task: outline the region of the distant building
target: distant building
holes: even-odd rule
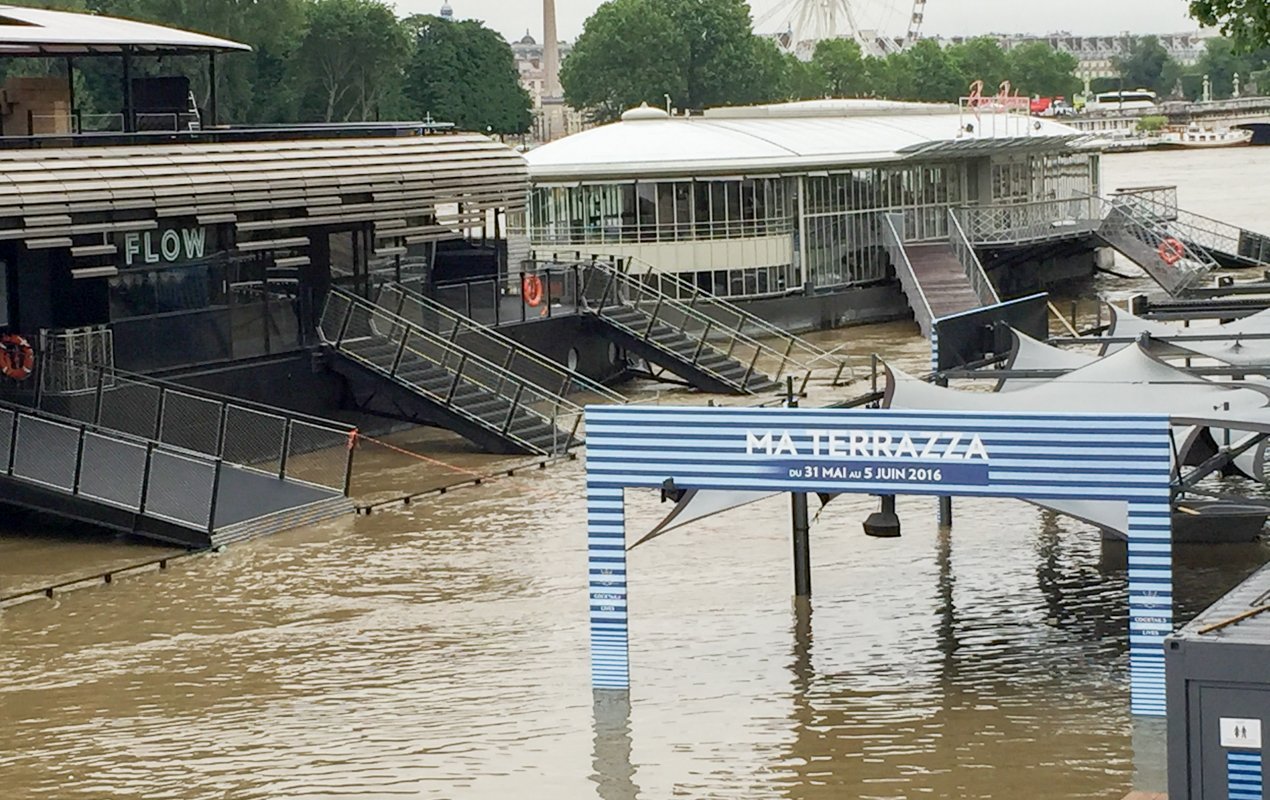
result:
[[[552,130],[551,120],[543,111],[543,101],[548,95],[545,61],[545,49],[527,30],[525,36],[511,44],[521,83],[532,98],[535,118],[533,138],[538,141],[551,141],[584,129],[584,118],[580,112],[567,106],[563,106],[563,127],[557,122],[558,130]],[[559,45],[560,60],[566,59],[572,48],[572,43],[561,41]]]
[[[454,16],[454,11],[448,2],[444,2],[439,13],[440,17],[448,20],[452,20]]]
[[[1064,32],[1044,35],[1013,34],[1009,35],[991,34],[1007,51],[1026,43],[1041,41],[1060,51],[1072,54],[1078,61],[1077,76],[1087,83],[1096,78],[1109,78],[1118,76],[1113,60],[1125,56],[1132,45],[1143,37],[1126,33],[1106,36],[1079,36]],[[1184,67],[1196,65],[1205,50],[1205,42],[1216,33],[1198,32],[1156,35],[1161,44],[1171,57]],[[956,36],[940,40],[945,44],[958,44],[977,37]]]

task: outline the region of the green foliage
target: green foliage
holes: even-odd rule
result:
[[[1022,44],[1012,49],[1008,54],[1009,73],[1013,86],[1021,95],[1049,97],[1061,96],[1071,98],[1081,87],[1081,83],[1075,76],[1078,60],[1071,54],[1059,51],[1039,40]]]
[[[1172,94],[1181,74],[1181,68],[1170,56],[1156,36],[1143,36],[1133,41],[1125,55],[1114,59],[1114,65],[1126,89],[1148,88],[1162,97]]]
[[[949,59],[960,73],[966,84],[976,81],[983,81],[984,93],[991,93],[997,90],[1003,81],[1010,78],[1010,67],[1009,58],[996,39],[989,37],[980,37],[949,48]]]
[[[1212,98],[1223,99],[1233,96],[1235,74],[1239,76],[1245,88],[1250,81],[1255,81],[1255,74],[1270,64],[1270,47],[1263,47],[1253,51],[1241,50],[1231,39],[1215,38],[1206,42],[1205,51],[1195,68],[1195,73],[1202,84],[1202,75],[1210,78]],[[1198,88],[1192,96],[1188,90],[1188,97],[1197,98],[1202,96],[1202,88]]]
[[[451,21],[428,15],[420,15],[404,20],[414,37],[413,53],[406,68],[404,94],[413,115],[422,118],[429,114],[435,119],[453,122],[460,129],[519,135],[529,129],[532,121],[530,95],[520,84],[512,51],[500,35],[476,21]]]
[[[1205,26],[1220,27],[1224,35],[1233,39],[1235,45],[1241,52],[1248,52],[1270,45],[1270,5],[1262,0],[1191,0],[1190,9],[1191,16]]]
[[[863,53],[858,43],[849,39],[835,39],[818,42],[808,69],[810,78],[819,82],[817,95],[826,95],[836,97],[851,97],[860,95],[866,90],[866,77]]]
[[[1137,124],[1137,130],[1143,132],[1150,133],[1163,131],[1168,125],[1169,121],[1167,116],[1154,115],[1142,117]]]

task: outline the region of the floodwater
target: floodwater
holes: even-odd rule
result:
[[[0,790],[5,798],[593,798],[1120,798],[1135,783],[1158,781],[1158,743],[1137,750],[1128,708],[1124,553],[1084,525],[1016,502],[959,500],[952,531],[936,528],[934,499],[900,499],[903,538],[873,541],[860,533],[870,499],[844,497],[823,510],[812,525],[814,599],[810,607],[793,605],[787,499],[774,499],[661,538],[630,554],[633,682],[628,702],[594,697],[588,685],[586,575],[582,465],[572,462],[176,562],[169,570],[0,610]],[[1270,193],[1247,199],[1238,188],[1270,185],[1270,149],[1210,153],[1126,154],[1105,159],[1105,186],[1179,182],[1183,207],[1257,227],[1270,228]],[[20,518],[0,538],[0,594],[167,552]],[[1178,549],[1178,616],[1187,618],[1268,559],[1270,547],[1259,545]],[[442,467],[371,447],[360,452],[356,493],[389,498],[448,478]],[[927,346],[909,323],[818,334],[825,343],[851,342],[855,353],[879,352],[917,373],[927,366]],[[391,440],[462,469],[481,471],[516,461],[472,454],[444,435],[420,431]],[[631,492],[629,532],[638,535],[667,510],[651,494]],[[1103,275],[1098,291],[1131,293],[1142,286]],[[706,402],[706,397],[672,393],[661,401]],[[838,395],[814,383],[812,404]]]

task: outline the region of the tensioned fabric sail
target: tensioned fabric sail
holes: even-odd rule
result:
[[[966,391],[932,385],[887,365],[888,384],[884,406],[888,408],[1012,412],[1155,412],[1169,414],[1175,426],[1189,433],[1179,444],[1179,456],[1185,461],[1188,448],[1200,446],[1200,433],[1204,427],[1256,433],[1270,433],[1270,389],[1240,384],[1219,384],[1191,375],[1164,363],[1138,343],[1043,384],[1004,393]],[[685,496],[666,520],[654,529],[658,535],[711,515],[768,497],[774,493],[699,491]],[[1061,502],[1051,501],[1036,504],[1081,519],[1113,532],[1126,533],[1128,524],[1123,504],[1073,500]],[[1035,342],[1040,347],[1029,348],[1033,358],[1048,346]]]
[[[1270,339],[1240,340],[1240,336],[1270,334],[1270,309],[1230,322],[1207,328],[1183,328],[1162,322],[1143,319],[1111,305],[1111,318],[1106,337],[1137,337],[1144,333],[1160,338],[1183,335],[1212,334],[1226,338],[1203,341],[1189,341],[1167,345],[1179,356],[1202,356],[1235,366],[1270,365]],[[1124,348],[1125,343],[1104,343],[1103,350],[1108,353]]]

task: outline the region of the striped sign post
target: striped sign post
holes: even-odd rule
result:
[[[627,564],[623,493],[626,488],[660,488],[668,478],[680,489],[982,497],[1051,500],[1107,501],[1126,504],[1128,528],[1131,705],[1133,714],[1163,716],[1165,707],[1163,639],[1172,631],[1172,593],[1169,419],[1162,415],[1100,414],[1019,414],[850,409],[751,409],[591,406],[586,409],[588,550],[592,683],[595,689],[630,689]]]

